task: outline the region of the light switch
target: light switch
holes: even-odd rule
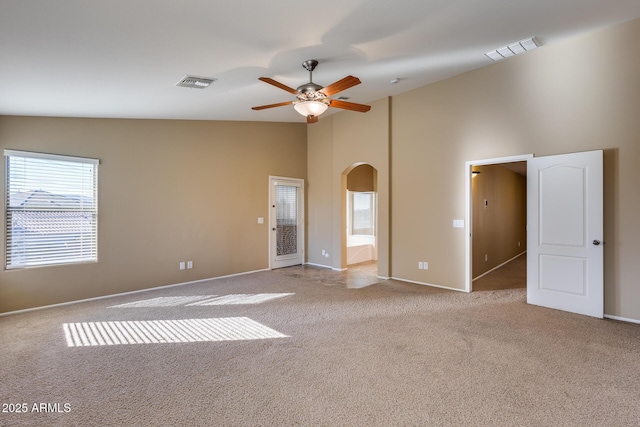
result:
[[[464,220],[458,219],[454,219],[453,222],[453,227],[456,228],[464,228]]]
[[[263,224],[264,222],[264,218],[262,217],[258,217],[258,224]]]

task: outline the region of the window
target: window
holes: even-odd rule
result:
[[[6,268],[11,269],[35,266],[64,264],[97,261],[97,178],[98,160],[10,150],[5,150],[6,168]]]
[[[355,235],[374,235],[375,217],[375,198],[373,192],[349,192],[350,198],[350,220],[350,234]]]

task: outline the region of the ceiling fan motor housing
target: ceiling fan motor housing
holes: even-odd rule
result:
[[[323,87],[312,82],[311,82],[298,86],[297,91],[304,94],[312,92],[316,92],[324,88]]]

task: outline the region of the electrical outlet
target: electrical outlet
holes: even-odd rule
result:
[[[185,262],[180,262],[179,265],[180,270],[184,270],[185,268]]]
[[[193,267],[193,261],[188,261],[187,263],[187,267],[188,269],[192,269]]]
[[[323,248],[322,252],[322,256],[325,256],[326,252]]]
[[[418,262],[418,269],[422,270],[423,268],[423,262]]]
[[[423,268],[424,270],[428,270],[428,262],[424,261],[426,262],[423,262]]]

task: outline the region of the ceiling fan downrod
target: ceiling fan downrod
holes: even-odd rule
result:
[[[318,64],[318,60],[307,60],[302,63],[303,68],[309,71],[310,75],[309,82],[298,87],[297,89],[300,93],[304,94],[313,92],[317,92],[324,87],[313,83],[312,76],[313,71]]]

